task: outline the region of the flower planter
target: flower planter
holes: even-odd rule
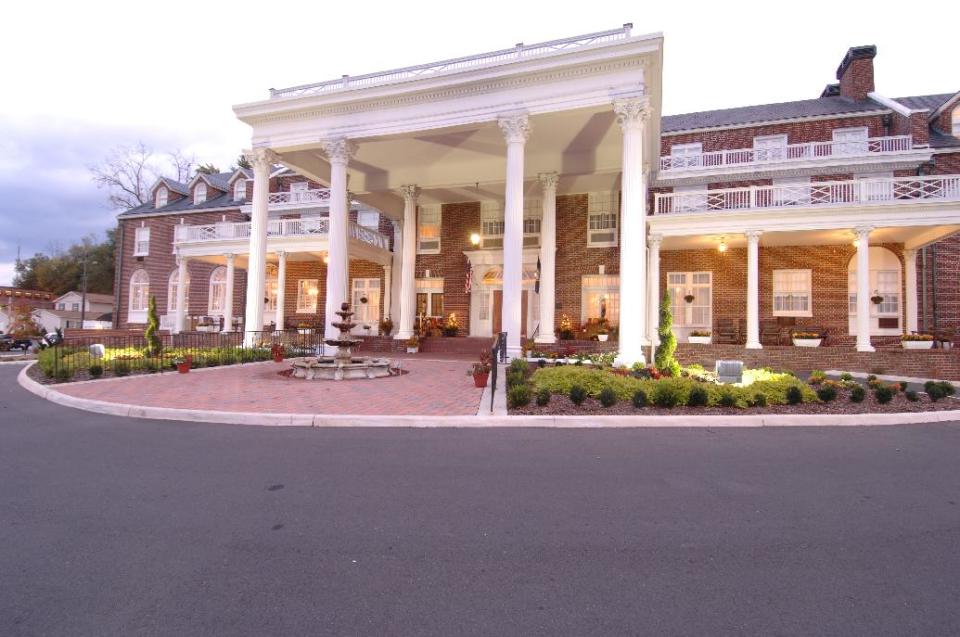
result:
[[[688,336],[688,343],[695,344],[700,344],[707,345],[711,343],[712,336]]]
[[[922,350],[926,349],[930,349],[933,347],[934,341],[930,340],[929,341],[915,340],[910,341],[901,341],[902,349]]]
[[[474,382],[476,388],[485,388],[488,382],[489,372],[485,373],[476,373],[472,374]]]
[[[609,334],[598,334],[597,337],[599,342],[607,342],[609,337]]]
[[[191,362],[182,362],[176,364],[177,369],[178,373],[183,374],[189,373],[191,366]]]
[[[822,342],[822,338],[793,338],[792,341],[793,345],[797,347],[819,347]]]

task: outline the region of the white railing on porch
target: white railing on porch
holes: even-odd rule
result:
[[[935,200],[960,201],[960,175],[863,179],[859,180],[820,182],[805,184],[760,186],[707,190],[695,192],[655,193],[654,214],[674,214],[757,209],[833,206],[896,205]]]
[[[663,156],[660,161],[660,170],[664,172],[694,170],[706,170],[727,167],[736,167],[821,159],[827,158],[838,159],[875,154],[890,153],[912,150],[912,137],[908,135],[900,135],[865,139],[860,141],[834,141],[799,143],[770,148],[749,148],[714,151],[691,155]]]
[[[201,225],[176,225],[175,230],[174,243],[186,243],[246,239],[250,237],[251,222],[220,222],[220,223]],[[268,237],[297,237],[326,236],[329,230],[328,217],[303,217],[294,219],[273,219],[268,221]],[[389,249],[389,238],[375,230],[351,222],[349,229],[349,237],[383,249]]]
[[[329,189],[311,189],[307,190],[282,192],[273,192],[268,194],[268,205],[293,205],[293,206],[306,204],[329,203],[330,195]]]
[[[361,88],[438,75],[446,73],[487,66],[554,53],[560,51],[628,39],[632,28],[632,24],[625,24],[621,28],[529,45],[519,43],[513,48],[386,71],[356,76],[345,75],[338,79],[281,89],[270,89],[270,97],[275,98],[322,94],[355,88]]]

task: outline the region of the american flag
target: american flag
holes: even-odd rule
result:
[[[470,261],[468,261],[465,277],[464,284],[464,293],[467,294],[471,292],[472,288],[472,265]]]

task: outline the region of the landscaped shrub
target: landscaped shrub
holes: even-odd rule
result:
[[[569,393],[569,397],[571,401],[576,405],[581,405],[585,400],[587,396],[587,390],[583,387],[579,385],[575,385],[570,388]]]
[[[801,403],[803,400],[803,394],[799,387],[795,386],[790,386],[787,390],[785,395],[787,403],[791,405],[795,405]]]
[[[648,405],[648,399],[647,395],[645,391],[641,389],[637,389],[634,393],[631,400],[634,407],[638,408],[642,408]]]
[[[658,382],[653,391],[652,398],[653,404],[658,407],[665,408],[674,408],[681,400],[680,393],[674,384],[666,382]]]
[[[514,370],[512,369],[508,371],[506,380],[508,388],[519,385],[522,385],[526,383],[526,377],[524,373],[519,370]]]
[[[841,381],[849,381],[853,380],[853,377],[851,373],[847,372],[842,372],[839,377]]]
[[[537,364],[539,368],[544,368],[546,365],[546,360],[542,358],[538,359]]]
[[[514,358],[511,362],[508,369],[512,372],[518,371],[525,374],[528,370],[528,365],[527,361],[521,358]]]
[[[874,395],[878,403],[883,404],[889,403],[892,399],[894,395],[894,392],[892,388],[886,385],[880,385],[875,388]]]
[[[946,393],[942,386],[938,384],[934,383],[935,384],[927,384],[930,386],[926,386],[926,392],[932,402],[936,402],[941,399],[946,397]]]
[[[768,403],[766,395],[762,393],[758,392],[753,396],[752,405],[758,407],[766,407]]]
[[[56,369],[55,376],[56,380],[60,382],[65,382],[71,380],[74,374],[74,370],[67,366],[61,366]]]
[[[817,389],[817,395],[819,399],[823,402],[831,402],[836,399],[837,395],[837,390],[832,386],[825,386]]]
[[[529,386],[525,384],[520,384],[509,388],[507,394],[508,403],[510,407],[521,407],[526,405],[530,402],[531,394]]]
[[[709,401],[709,395],[705,388],[701,387],[693,387],[690,391],[687,398],[686,405],[693,407],[697,407],[706,406]]]
[[[674,377],[680,376],[680,366],[674,355],[676,348],[676,338],[673,332],[673,318],[671,308],[671,298],[668,290],[665,290],[660,305],[658,332],[660,342],[655,351],[655,365],[657,369]]]
[[[542,389],[537,392],[536,397],[536,404],[541,407],[545,406],[549,403],[551,396],[550,390]]]
[[[866,393],[864,387],[858,384],[850,389],[850,401],[856,403],[864,402],[865,397]]]
[[[824,371],[820,370],[813,370],[810,374],[808,380],[809,384],[819,384],[826,380],[827,377]]]
[[[599,395],[599,400],[600,404],[604,407],[610,407],[617,403],[617,396],[615,391],[611,388],[607,387],[602,390]]]
[[[927,381],[924,385],[925,390],[929,395],[932,387],[936,387],[940,388],[941,398],[955,393],[955,389],[953,385],[946,381]]]
[[[907,400],[911,402],[917,402],[919,399],[917,392],[913,390],[908,390],[904,392],[904,394]]]
[[[115,376],[122,377],[128,375],[130,372],[130,365],[125,361],[115,361],[113,370]]]
[[[867,383],[877,380],[877,376],[874,374],[869,374],[866,378]]]
[[[899,391],[904,392],[906,391],[908,387],[908,383],[905,381],[898,381],[900,382],[896,385],[899,389]]]
[[[103,367],[99,364],[93,364],[88,368],[88,372],[91,377],[97,379],[95,378],[100,378],[103,374]]]
[[[723,407],[733,407],[737,406],[737,400],[733,393],[729,391],[725,391],[719,396],[718,404]]]

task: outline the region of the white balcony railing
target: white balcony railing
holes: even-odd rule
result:
[[[270,90],[270,98],[276,98],[323,94],[355,88],[362,88],[427,77],[474,68],[488,66],[535,57],[571,49],[628,39],[633,25],[626,24],[621,28],[529,45],[519,44],[513,48],[392,70],[356,76],[345,75],[337,79],[287,88]]]
[[[789,185],[754,186],[738,188],[706,190],[694,192],[656,193],[654,214],[673,214],[760,209],[831,206],[896,205],[935,200],[946,201],[960,201],[960,175],[882,178]]]
[[[801,143],[769,148],[751,148],[715,151],[689,155],[663,156],[660,161],[661,172],[707,170],[728,167],[754,166],[776,163],[823,159],[841,159],[875,154],[892,153],[912,150],[912,137],[907,135],[871,138],[860,141],[834,141]]]
[[[269,193],[268,198],[268,206],[284,206],[288,205],[293,206],[308,204],[328,203],[330,196],[329,189],[313,189],[307,190]]]
[[[176,225],[174,243],[197,243],[228,240],[246,239],[250,237],[251,222],[223,222],[206,225]],[[304,217],[295,219],[276,219],[268,221],[268,237],[299,237],[326,236],[329,230],[328,219],[324,217]],[[349,237],[383,249],[389,249],[389,241],[386,236],[370,228],[351,223],[349,227]]]

